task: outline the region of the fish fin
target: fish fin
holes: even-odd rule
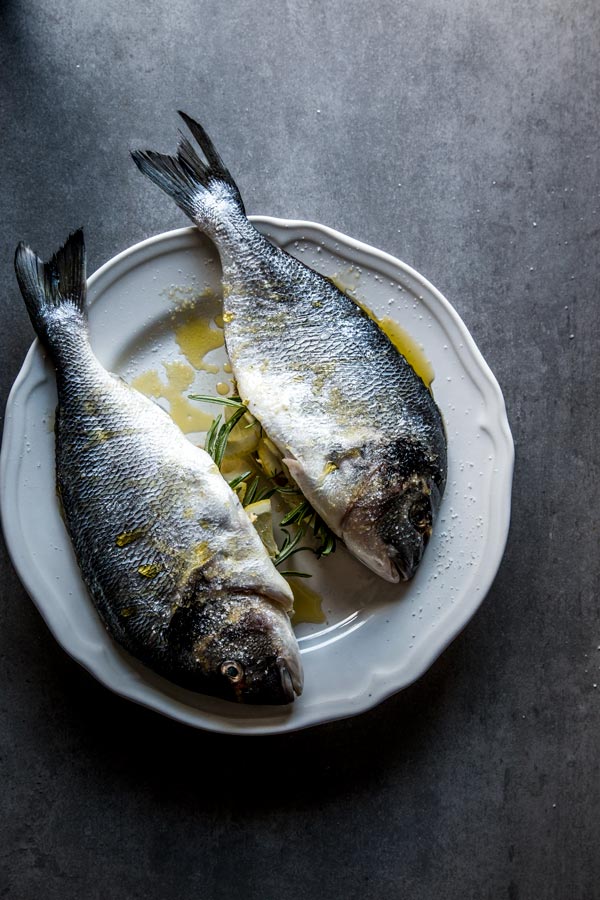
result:
[[[15,255],[15,269],[18,283],[35,331],[45,345],[50,346],[52,341],[49,331],[50,323],[55,321],[57,310],[67,308],[74,311],[81,321],[85,321],[86,277],[86,259],[83,232],[80,228],[71,234],[65,243],[48,262],[44,263],[34,251],[23,242],[18,245]]]
[[[218,224],[218,219],[226,213],[227,206],[214,201],[228,201],[233,203],[237,212],[245,213],[243,203],[237,186],[209,137],[201,125],[184,113],[179,112],[202,151],[206,161],[202,159],[189,140],[182,135],[175,156],[148,150],[133,150],[131,155],[138,168],[171,197],[194,222],[202,227]]]
[[[231,185],[235,187],[235,183],[229,171],[225,166],[222,160],[210,138],[202,126],[183,111],[179,111],[179,115],[183,120],[203,152],[214,175],[219,177]]]

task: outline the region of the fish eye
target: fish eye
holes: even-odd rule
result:
[[[233,683],[237,683],[243,678],[244,672],[242,665],[237,660],[229,660],[222,663],[221,668],[221,673]]]
[[[422,533],[430,533],[432,524],[431,505],[428,498],[422,497],[415,501],[412,505],[409,511],[409,517],[412,524],[416,530]]]

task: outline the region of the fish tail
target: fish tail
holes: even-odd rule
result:
[[[179,112],[204,155],[204,161],[186,137],[182,136],[175,156],[148,150],[134,150],[131,155],[138,168],[171,197],[188,216],[200,227],[210,233],[218,230],[223,221],[232,215],[245,215],[244,206],[237,186],[203,127],[183,112]]]
[[[71,234],[65,243],[47,263],[43,262],[32,249],[22,242],[18,245],[15,256],[15,270],[19,286],[34,329],[42,342],[50,351],[54,351],[65,326],[75,321],[85,328],[86,264],[83,230],[79,229]]]

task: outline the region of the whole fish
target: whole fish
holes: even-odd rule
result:
[[[58,401],[56,421],[56,477],[63,515],[85,583],[108,631],[125,649],[160,674],[191,689],[229,699],[253,703],[289,703],[302,691],[302,665],[288,614],[293,600],[289,586],[275,569],[245,511],[207,453],[190,444],[165,411],[104,369],[91,350],[85,311],[85,251],[82,231],[75,232],[46,265],[22,242],[14,258],[17,277],[32,323],[56,370]]]
[[[225,342],[241,397],[283,454],[288,470],[311,505],[358,559],[389,582],[412,578],[420,561],[440,505],[446,479],[446,438],[442,418],[429,390],[377,324],[350,298],[328,280],[268,241],[247,219],[239,190],[201,125],[180,112],[204,154],[203,160],[186,138],[181,139],[176,157],[149,151],[132,152],[137,166],[176,201],[196,225],[214,240],[222,260]]]

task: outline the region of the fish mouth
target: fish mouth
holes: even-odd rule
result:
[[[295,660],[284,657],[278,657],[276,662],[279,673],[282,691],[286,702],[293,702],[296,695],[300,696],[303,689],[303,680],[301,670]]]
[[[342,523],[342,538],[351,553],[379,576],[392,583],[407,582],[415,576],[431,537],[433,525],[441,502],[441,492],[432,476],[415,474],[389,497],[369,505],[368,501],[354,504],[347,512]]]
[[[412,557],[411,559],[405,556],[392,556],[390,553],[390,562],[393,568],[397,571],[401,581],[408,581],[413,578],[421,561],[426,544],[423,540]]]
[[[432,532],[431,519],[426,527],[422,527],[418,530],[411,526],[405,530],[403,544],[388,545],[387,550],[391,567],[396,570],[402,581],[408,581],[413,578],[421,562]]]

